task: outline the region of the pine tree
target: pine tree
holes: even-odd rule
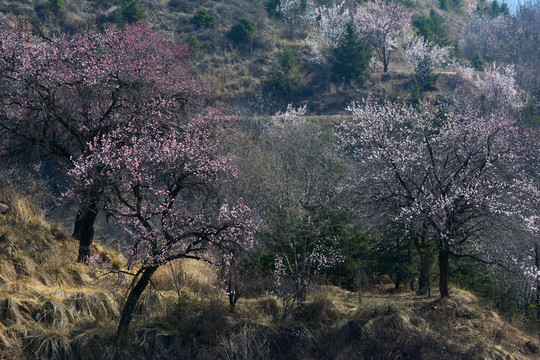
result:
[[[333,78],[338,81],[343,80],[352,80],[362,84],[369,76],[367,70],[371,56],[371,47],[362,41],[361,41],[352,23],[348,23],[343,36],[340,40],[337,47],[333,51],[334,60],[333,69]]]
[[[124,0],[121,4],[121,12],[120,16],[121,18],[119,21],[121,25],[127,23],[131,24],[136,23],[143,19],[145,14],[144,10],[142,6],[138,0]]]

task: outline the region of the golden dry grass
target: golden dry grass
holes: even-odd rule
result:
[[[234,313],[230,313],[226,296],[220,291],[216,269],[205,263],[193,260],[185,260],[160,268],[152,279],[153,284],[140,299],[132,326],[132,348],[117,348],[114,337],[124,286],[117,293],[113,292],[114,278],[97,278],[90,267],[73,262],[77,249],[77,243],[65,234],[60,226],[46,224],[42,214],[29,203],[21,199],[14,211],[0,220],[0,359],[144,359],[150,357],[164,359],[183,357],[197,359],[313,359],[318,358],[349,359],[353,358],[494,359],[502,358],[533,359],[540,355],[540,339],[522,331],[484,305],[471,292],[453,287],[452,298],[443,300],[421,297],[409,292],[393,293],[384,289],[363,295],[360,302],[357,294],[329,285],[317,286],[309,293],[307,303],[302,308],[285,311],[286,307],[280,299],[270,296],[259,296],[239,299]],[[96,243],[94,254],[122,266],[125,261],[120,255]]]

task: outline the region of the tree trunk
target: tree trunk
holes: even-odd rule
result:
[[[415,287],[415,277],[413,271],[412,272],[413,266],[413,261],[412,250],[411,241],[409,241],[408,248],[408,254],[409,274],[409,287],[410,291],[414,291]]]
[[[448,277],[449,267],[449,254],[448,250],[440,249],[439,252],[439,266],[440,272],[439,287],[441,298],[449,297]]]
[[[149,283],[152,275],[157,270],[158,266],[153,266],[145,269],[136,284],[131,290],[128,296],[121,313],[121,317],[119,323],[117,331],[117,343],[122,346],[126,341],[130,323],[132,319],[134,310],[139,299],[145,289]]]
[[[227,289],[229,301],[229,310],[231,313],[235,313],[236,309],[235,307],[238,299],[240,298],[240,291],[238,285],[238,276],[236,266],[234,259],[231,259],[230,265],[227,276]]]
[[[307,290],[305,286],[305,282],[302,279],[295,282],[295,294],[297,306],[300,307],[305,304]]]
[[[390,55],[387,51],[386,47],[383,47],[381,52],[381,56],[383,64],[383,71],[385,74],[388,70],[389,59]]]
[[[420,260],[419,269],[418,288],[417,295],[424,295],[428,294],[430,283],[429,285],[430,269],[431,264],[430,261],[430,255],[428,249],[419,249]]]
[[[536,282],[536,298],[537,314],[537,318],[539,329],[540,327],[540,277]],[[540,251],[539,247],[540,247],[538,243],[535,243],[535,264],[537,271],[540,270]]]
[[[87,207],[79,209],[75,220],[74,229],[72,236],[79,241],[79,251],[77,260],[82,263],[86,258],[91,255],[91,250],[94,234],[94,225],[98,212],[98,202],[97,197],[93,197]]]

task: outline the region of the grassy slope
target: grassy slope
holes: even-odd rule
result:
[[[181,278],[182,288],[178,295],[170,268],[163,268],[153,279],[157,289],[145,295],[133,326],[133,347],[118,350],[114,344],[115,327],[125,284],[113,291],[115,284],[113,277],[98,278],[87,267],[74,263],[77,245],[59,226],[45,223],[41,211],[23,199],[13,198],[10,204],[16,209],[6,216],[0,214],[0,358],[9,359],[79,358],[90,359],[113,358],[174,358],[229,359],[272,358],[399,359],[412,358],[441,359],[445,358],[532,359],[540,356],[539,340],[517,329],[481,303],[468,291],[456,290],[451,300],[442,301],[417,297],[410,293],[397,294],[367,293],[360,306],[354,294],[332,287],[321,287],[311,295],[307,306],[284,317],[282,302],[268,297],[240,299],[237,314],[230,315],[223,296],[216,288],[212,270],[197,263],[186,263],[174,273]],[[288,38],[280,23],[246,0],[217,1],[143,0],[147,13],[147,23],[185,40],[194,33],[203,46],[193,60],[208,83],[214,88],[216,104],[233,105],[244,111],[272,112],[286,100],[256,96],[268,78],[277,53],[285,47],[291,47],[302,63],[308,49],[298,40]],[[64,11],[57,16],[49,13],[46,0],[0,0],[0,11],[40,21],[46,30],[77,32],[89,24],[109,25],[114,23],[118,1],[66,1]],[[349,100],[369,92],[404,96],[410,70],[397,65],[387,77],[376,73],[363,88],[357,89],[334,85],[323,88],[313,79],[313,94],[293,100],[310,102],[312,112],[325,114],[340,113]],[[255,41],[253,49],[232,43],[225,34],[239,16],[247,16],[257,20],[262,35]],[[188,21],[201,5],[216,15],[216,25],[210,29],[197,29]],[[458,31],[462,18],[456,10],[447,15],[451,35]],[[95,252],[110,255],[118,267],[122,262],[121,257],[96,244]],[[430,5],[437,8],[437,0],[419,0],[420,9],[428,14]],[[444,93],[444,79],[442,75],[438,83]],[[323,122],[334,118],[321,117],[313,120]]]
[[[355,294],[332,286],[320,286],[312,292],[305,308],[283,315],[283,304],[275,298],[262,296],[240,299],[237,314],[229,314],[225,296],[216,289],[214,270],[194,261],[175,265],[174,275],[181,280],[182,288],[178,294],[170,267],[163,267],[153,278],[156,291],[150,291],[144,295],[132,328],[132,345],[120,350],[114,344],[115,325],[118,320],[119,303],[125,290],[125,283],[115,287],[115,278],[111,276],[97,277],[92,269],[73,262],[76,252],[76,244],[59,226],[46,223],[40,211],[22,198],[11,197],[12,212],[0,216],[0,359],[99,359],[103,358],[146,359],[192,358],[197,359],[316,359],[320,358],[337,359],[365,358],[370,359],[533,359],[540,356],[540,340],[522,331],[479,302],[473,294],[456,288],[451,299],[443,301],[418,297],[411,293],[390,293],[382,287],[376,292],[366,293],[359,304]],[[97,245],[93,251],[105,258],[108,254],[116,268],[122,265],[122,257]]]
[[[329,114],[343,113],[347,103],[369,93],[406,98],[412,70],[398,61],[391,65],[389,74],[374,73],[370,81],[360,88],[325,83],[324,71],[308,61],[310,56],[308,48],[302,41],[306,34],[291,39],[282,23],[277,19],[268,15],[267,11],[255,1],[243,0],[220,1],[216,0],[140,0],[146,12],[145,22],[150,26],[161,30],[185,41],[195,35],[201,44],[201,50],[194,56],[194,62],[205,81],[214,91],[213,104],[238,110],[244,115],[250,115],[255,112],[270,114],[283,107],[289,102],[310,104],[310,113]],[[0,0],[0,13],[11,13],[28,19],[48,32],[65,32],[76,33],[93,24],[100,26],[113,26],[117,17],[120,1],[65,0],[63,9],[56,15],[49,11],[47,0]],[[294,52],[301,71],[305,89],[302,95],[285,98],[277,96],[270,85],[272,67],[276,66],[278,54],[288,47]],[[449,1],[449,11],[439,10],[439,0],[415,0],[416,11],[428,14],[432,8],[446,18],[446,27],[451,38],[455,38],[463,27],[464,20],[463,9],[470,0],[463,0],[464,6],[458,9]],[[260,35],[255,38],[252,45],[234,43],[226,35],[234,21],[243,16],[254,19],[258,24]],[[214,26],[208,29],[195,27],[190,20],[200,7],[206,7],[216,18]],[[439,92],[431,93],[429,97],[435,97],[446,90],[443,86]],[[444,74],[440,81],[444,82]]]

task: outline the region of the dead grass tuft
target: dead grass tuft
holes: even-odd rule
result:
[[[19,311],[19,305],[16,299],[9,296],[0,300],[0,323],[5,326],[9,326],[14,324],[18,324],[23,319]]]
[[[60,360],[73,358],[73,354],[69,339],[69,334],[63,330],[42,327],[36,326],[29,334],[23,338],[23,346],[28,359],[41,359]]]
[[[117,318],[119,314],[118,305],[109,294],[100,291],[94,292],[87,292],[78,292],[69,297],[66,301],[69,307],[72,307],[76,313],[78,318],[83,317],[89,320],[102,321],[109,321]]]

